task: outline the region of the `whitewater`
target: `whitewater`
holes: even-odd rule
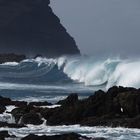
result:
[[[48,58],[38,57],[34,59],[28,59],[24,60],[19,63],[15,62],[7,62],[0,65],[0,88],[1,92],[0,94],[4,96],[9,97],[15,100],[40,101],[47,100],[51,102],[55,102],[66,97],[69,93],[79,93],[80,98],[84,98],[94,93],[94,91],[101,89],[106,91],[111,87],[116,85],[121,86],[140,88],[140,59],[130,59],[110,58],[98,60],[93,57],[85,56],[63,56],[58,58]]]
[[[105,127],[100,126],[96,127],[91,127],[76,125],[70,125],[54,126],[50,126],[46,125],[46,120],[44,120],[44,122],[40,125],[31,125],[29,124],[22,128],[14,128],[2,127],[1,126],[0,131],[9,131],[7,132],[11,135],[15,135],[17,137],[15,138],[8,138],[5,140],[21,140],[21,138],[22,138],[29,135],[30,134],[34,134],[40,136],[44,135],[49,136],[62,134],[74,132],[86,137],[93,138],[98,138],[103,137],[108,139],[109,140],[139,140],[140,136],[140,129],[134,129],[118,127],[117,128]],[[13,106],[6,106],[6,111],[2,114],[0,116],[0,121],[4,122],[13,123],[15,122],[15,120],[13,116],[9,113],[15,108],[17,107]],[[54,106],[54,105],[51,107],[57,107],[56,105]]]
[[[66,98],[69,94],[74,93],[78,93],[80,99],[82,99],[94,94],[95,91],[101,89],[105,91],[109,88],[116,85],[119,86],[123,86],[139,88],[140,86],[140,59],[128,59],[112,58],[102,59],[98,60],[93,57],[85,56],[64,56],[57,58],[46,58],[40,57],[33,59],[28,59],[24,60],[19,63],[15,62],[7,62],[0,65],[0,95],[7,97],[9,97],[14,100],[25,101],[29,102],[34,101],[47,101],[52,103],[56,103],[59,100]],[[91,137],[104,137],[110,140],[131,140],[129,139],[139,140],[140,136],[140,129],[130,129],[118,127],[119,128],[101,127],[82,127],[78,124],[73,126],[45,126],[45,122],[39,126],[29,125],[25,128],[15,129],[17,128],[0,128],[0,130],[8,130],[9,134],[16,135],[19,139],[29,134],[29,133],[41,135],[53,135],[74,132]],[[0,120],[5,122],[12,123],[16,120],[12,117],[9,112],[16,107],[12,106],[6,106],[7,110],[2,114],[0,116]]]
[[[94,91],[101,89],[105,91],[111,87],[116,85],[120,86],[140,88],[140,59],[121,59],[117,57],[116,58],[98,59],[93,58],[95,57],[83,56],[63,56],[58,58],[48,58],[38,57],[34,59],[28,59],[24,60],[19,63],[15,62],[7,62],[0,65],[0,91],[1,89],[0,95],[12,98],[14,100],[38,101],[43,101],[47,100],[47,101],[55,103],[59,100],[63,99],[71,93],[78,93],[80,98],[84,98],[94,93]]]
[[[17,79],[19,83],[23,83],[26,84],[26,82],[31,83],[35,83],[36,80],[38,80],[37,83],[62,83],[80,83],[88,87],[93,86],[95,87],[104,85],[106,90],[111,87],[115,85],[120,86],[127,86],[132,87],[139,88],[140,84],[140,70],[139,72],[140,65],[140,61],[139,59],[131,60],[123,60],[119,58],[110,58],[102,60],[96,60],[92,57],[83,56],[62,56],[64,57],[56,58],[57,59],[49,58],[45,58],[39,57],[35,59],[26,59],[19,63],[15,62],[7,62],[0,65],[0,78],[3,83],[3,78],[8,79],[4,81],[11,81],[9,80],[16,79],[14,82],[15,84]]]

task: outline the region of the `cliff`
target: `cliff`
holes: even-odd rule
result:
[[[32,57],[38,54],[50,57],[61,56],[59,55],[70,54],[80,54],[80,52],[73,38],[68,34],[66,30],[61,24],[59,19],[53,12],[49,5],[50,4],[50,0],[0,0],[0,52],[3,53],[13,53],[24,54],[28,56],[32,56]]]

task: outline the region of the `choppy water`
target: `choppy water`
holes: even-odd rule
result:
[[[113,85],[130,86],[138,88],[140,87],[140,60],[122,60],[117,58],[113,59],[107,59],[98,61],[90,57],[68,57],[64,56],[56,59],[39,58],[33,59],[29,59],[25,60],[20,63],[11,62],[9,63],[5,63],[0,65],[0,95],[4,96],[9,97],[15,100],[34,101],[48,101],[53,103],[65,98],[68,94],[73,93],[78,93],[80,98],[84,98],[94,93],[95,90],[101,89],[106,90]],[[71,126],[47,126],[43,124],[40,126],[34,126],[30,125],[26,128],[17,129],[11,128],[0,128],[0,130],[8,130],[10,134],[13,134],[19,137],[23,137],[30,133],[42,135],[50,135],[66,133],[71,132],[75,132],[84,135],[94,137],[105,137],[111,140],[132,140],[130,139],[139,140],[140,138],[140,130],[138,129],[115,128],[101,127],[80,127],[79,125]],[[1,121],[14,121],[11,115],[6,113],[2,115],[0,117]]]
[[[27,127],[21,128],[0,128],[0,131],[4,131],[4,130],[8,131],[10,135],[14,135],[18,138],[14,139],[15,138],[9,140],[19,140],[29,134],[35,134],[40,136],[42,135],[46,135],[50,136],[53,135],[57,135],[61,134],[74,132],[80,134],[84,136],[95,138],[102,137],[106,138],[109,140],[139,140],[140,138],[140,129],[131,129],[119,127],[118,128],[104,127],[86,127],[78,125],[60,126],[48,126],[46,125],[46,121],[43,121],[45,122],[41,125],[36,126],[34,125],[27,125]],[[6,111],[10,112],[11,110],[15,108],[15,106],[6,106],[7,110],[2,114],[0,116],[0,121],[2,121],[10,123],[14,123],[15,120],[14,119],[9,113],[6,113]]]

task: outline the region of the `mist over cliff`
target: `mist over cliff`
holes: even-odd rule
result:
[[[50,0],[0,0],[0,53],[18,53],[25,54],[29,56],[34,56],[38,54],[51,57],[56,56],[58,56],[66,54],[79,54],[80,52],[73,38],[68,34],[66,30],[61,24],[59,19],[53,12],[49,5],[50,4]]]
[[[135,58],[139,57],[140,47],[140,0],[51,0],[51,6],[56,14],[61,19],[61,23],[66,27],[68,31],[75,39],[80,49],[81,53],[89,55],[94,56],[99,59],[102,57],[110,57],[119,56],[123,58]]]

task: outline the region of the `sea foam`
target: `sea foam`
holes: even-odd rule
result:
[[[73,82],[78,83],[82,83],[86,86],[98,86],[105,85],[106,89],[107,89],[115,85],[120,86],[129,86],[133,87],[138,88],[140,87],[140,61],[139,59],[135,60],[125,60],[117,58],[109,59],[96,60],[92,57],[77,56],[73,57],[63,56],[64,57],[56,58],[57,59],[49,58],[50,59],[46,58],[39,57],[35,59],[27,59],[18,64],[12,63],[5,63],[1,65],[0,66],[0,77],[7,78],[15,78],[16,80],[21,78],[22,80],[30,78],[31,79],[25,81],[28,81],[35,82],[35,80],[51,83],[55,82],[60,83],[69,83]]]

